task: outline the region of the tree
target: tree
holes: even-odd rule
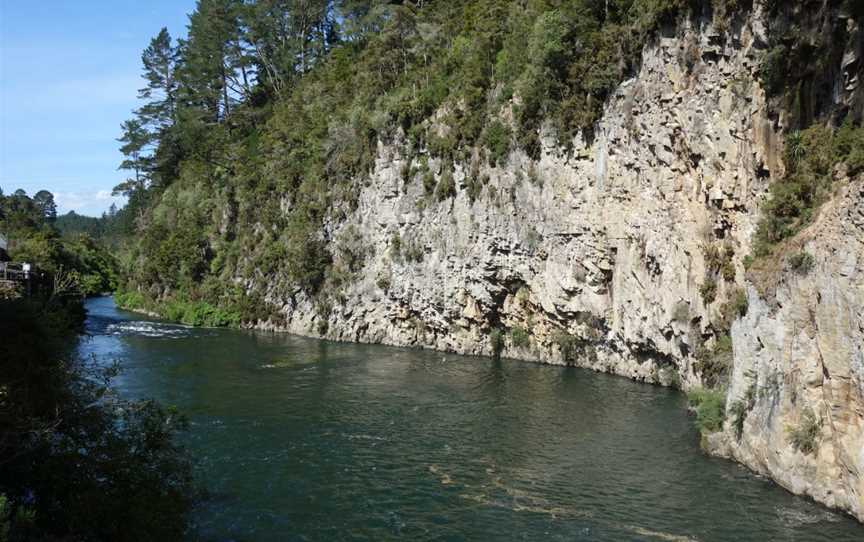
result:
[[[45,219],[49,221],[54,221],[57,217],[57,209],[53,194],[46,190],[40,190],[34,195],[33,200],[37,208]]]
[[[120,149],[125,157],[118,169],[132,171],[134,176],[114,188],[112,195],[128,195],[133,191],[146,188],[153,161],[151,157],[145,154],[147,147],[153,142],[153,135],[145,129],[141,120],[137,119],[130,119],[122,123],[123,135],[117,140],[123,144]]]
[[[179,53],[177,48],[172,45],[172,39],[166,28],[162,28],[158,35],[151,40],[150,45],[142,52],[143,77],[147,83],[145,87],[139,90],[138,99],[149,101],[137,111],[142,124],[150,125],[158,131],[172,125],[176,122],[176,115],[178,84],[176,72]]]
[[[199,0],[196,9],[190,16],[188,39],[180,43],[183,65],[181,73],[187,105],[200,110],[214,121],[220,121],[228,116],[237,97],[252,90],[246,69],[248,62],[241,43],[242,30],[239,17],[243,5],[237,0]],[[238,70],[242,72],[240,76],[236,75]]]

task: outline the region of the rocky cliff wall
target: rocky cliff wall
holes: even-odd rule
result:
[[[733,366],[727,411],[743,396],[750,402],[740,439],[732,423],[706,441],[709,448],[767,474],[791,490],[845,510],[864,520],[864,339],[864,225],[861,183],[850,182],[795,243],[804,244],[818,263],[807,276],[779,267],[771,291],[761,291],[749,278],[743,264],[770,181],[783,175],[781,152],[783,119],[772,115],[757,73],[769,39],[757,5],[752,17],[721,34],[707,22],[691,22],[646,46],[638,75],[623,83],[608,103],[592,142],[577,140],[566,151],[546,136],[539,161],[515,152],[502,164],[490,166],[479,154],[452,167],[456,196],[439,199],[429,192],[416,168],[425,162],[440,183],[450,165],[433,157],[407,158],[399,142],[379,146],[374,172],[360,193],[358,206],[327,228],[348,285],[325,306],[300,297],[285,299],[273,289],[267,299],[282,315],[259,326],[336,339],[433,348],[467,354],[492,354],[494,330],[501,330],[502,355],[527,360],[578,365],[654,383],[691,388],[703,383],[697,352],[713,345],[724,331],[724,304],[739,291],[747,291],[750,311],[732,325]],[[806,455],[790,445],[787,431],[811,411],[820,423],[818,452]],[[705,255],[726,254],[722,273]]]

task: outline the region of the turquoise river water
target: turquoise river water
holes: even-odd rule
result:
[[[708,541],[864,541],[864,525],[787,492],[733,463],[704,456],[682,393],[580,369],[458,356],[419,350],[334,343],[280,334],[189,328],[151,320],[117,309],[110,298],[88,300],[88,333],[80,346],[80,354],[123,363],[117,386],[129,397],[151,397],[179,407],[192,421],[187,443],[196,458],[196,476],[209,495],[196,507],[194,541],[472,540],[576,541],[581,540]]]

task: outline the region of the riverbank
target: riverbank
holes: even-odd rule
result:
[[[130,397],[151,396],[171,402],[191,417],[187,444],[200,461],[195,472],[212,497],[200,503],[195,520],[198,538],[274,541],[295,535],[315,539],[338,539],[347,533],[372,539],[493,539],[536,538],[600,540],[628,539],[721,541],[747,539],[829,541],[857,540],[863,529],[850,519],[793,495],[732,463],[702,455],[683,393],[584,370],[422,350],[315,340],[287,334],[228,329],[192,328],[142,320],[112,306],[107,298],[88,301],[90,339],[80,344],[80,355],[110,359],[122,355],[125,360],[120,392]]]

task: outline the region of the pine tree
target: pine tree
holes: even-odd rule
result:
[[[241,84],[242,74],[238,80],[237,69],[245,72],[248,62],[242,46],[242,32],[239,16],[242,11],[242,4],[237,0],[199,0],[195,11],[190,16],[188,39],[181,42],[181,52],[184,63],[182,73],[183,82],[186,92],[185,99],[188,105],[203,112],[214,121],[220,121],[229,116],[238,96],[252,89],[246,73],[246,85]]]
[[[176,76],[176,72],[178,60],[178,49],[172,45],[172,40],[166,28],[162,28],[158,35],[151,40],[150,44],[142,54],[143,77],[148,85],[139,91],[139,99],[149,101],[136,112],[144,124],[149,125],[158,130],[171,126],[176,122],[177,96],[179,85]]]
[[[153,141],[153,135],[145,129],[142,120],[136,118],[125,121],[121,126],[124,134],[117,140],[122,143],[120,150],[125,158],[121,163],[118,169],[134,172],[134,177],[128,179],[114,188],[113,194],[129,196],[132,192],[146,188],[149,180],[153,161],[152,157],[146,154],[148,148]]]

